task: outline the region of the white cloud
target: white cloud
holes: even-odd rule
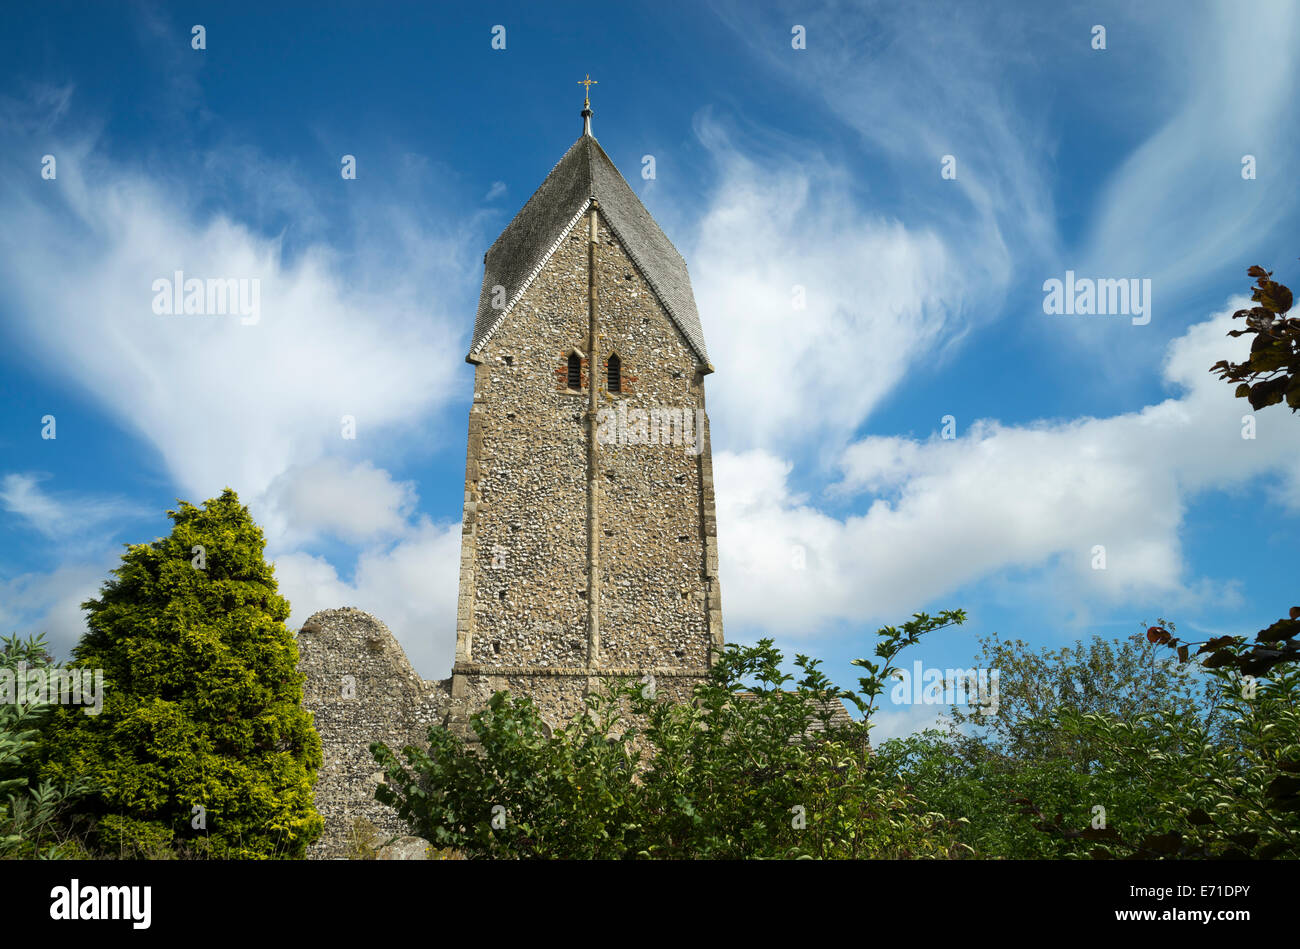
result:
[[[1294,56],[1265,56],[1243,70],[1240,50],[1259,40],[1261,24],[1266,24],[1269,45],[1288,50],[1300,42],[1300,9],[1284,0],[1253,5],[1247,18],[1236,3],[1210,4],[1195,15],[1195,28],[1169,31],[1170,19],[1161,15],[1149,24],[1172,49],[1167,57],[1168,80],[1179,89],[1176,107],[1151,125],[1155,129],[1118,167],[1099,194],[1081,257],[1074,265],[1085,276],[1152,278],[1159,320],[1177,318],[1169,308],[1184,286],[1225,265],[1293,219],[1298,200],[1290,178],[1298,142],[1293,123],[1277,121],[1292,108],[1296,75]],[[1257,158],[1257,180],[1242,180],[1242,157],[1249,154]],[[1241,260],[1239,273],[1249,264],[1269,261]]]
[[[763,447],[846,440],[881,399],[899,382],[911,361],[933,353],[945,338],[961,330],[954,323],[980,283],[969,263],[954,258],[946,241],[932,230],[913,230],[892,219],[860,214],[835,169],[821,160],[755,162],[712,121],[702,120],[698,130],[721,167],[721,180],[698,226],[690,259],[692,278],[700,312],[707,314],[706,329],[711,359],[720,371],[709,379],[709,407],[719,445]]]
[[[24,635],[44,632],[50,652],[60,659],[68,659],[72,648],[86,631],[85,618],[79,604],[98,595],[101,586],[108,577],[108,571],[116,565],[116,553],[106,550],[97,560],[85,563],[63,565],[48,573],[27,573],[0,582],[0,632]]]
[[[255,505],[270,546],[283,548],[299,545],[322,535],[328,535],[350,542],[359,542],[398,534],[406,528],[417,500],[414,483],[395,482],[388,472],[366,461],[351,466],[339,458],[326,458],[316,462],[293,467],[280,475],[271,484],[262,502]]]
[[[144,516],[139,507],[122,499],[78,496],[65,493],[57,496],[47,493],[38,485],[49,476],[33,474],[9,473],[0,482],[0,502],[6,511],[17,515],[42,534],[54,540],[83,539],[112,523],[125,519]]]
[[[866,438],[845,450],[839,496],[868,491],[877,496],[865,513],[838,518],[819,510],[787,486],[792,466],[769,452],[721,453],[715,458],[724,609],[730,624],[805,634],[837,621],[859,622],[907,615],[965,584],[1018,567],[1054,571],[1057,595],[1081,604],[1158,596],[1232,603],[1237,595],[1233,578],[1187,578],[1180,535],[1186,504],[1202,490],[1244,484],[1265,474],[1300,482],[1300,427],[1284,410],[1260,413],[1255,440],[1241,438],[1247,405],[1207,370],[1218,358],[1242,358],[1249,340],[1226,338],[1237,302],[1213,319],[1193,327],[1170,345],[1163,378],[1183,395],[1123,415],[1013,426],[982,420],[955,439]],[[1105,546],[1106,570],[1093,570],[1094,545]]]
[[[883,159],[909,186],[878,193],[877,205],[906,200],[908,222],[930,221],[951,250],[994,286],[1010,278],[1009,262],[1052,253],[1058,242],[1050,183],[1045,173],[1056,145],[1032,98],[1017,93],[1031,87],[1038,70],[1057,65],[1052,49],[1064,40],[1018,9],[993,7],[821,3],[801,9],[798,21],[807,26],[811,49],[793,55],[788,43],[773,43],[768,14],[752,4],[718,3],[723,18],[765,67],[854,131],[871,157]],[[956,178],[940,179],[942,157],[955,158]]]
[[[440,528],[424,519],[393,545],[369,548],[358,557],[352,582],[341,579],[336,569],[324,559],[299,552],[275,557],[275,566],[281,594],[288,598],[292,607],[291,628],[297,629],[315,611],[355,605],[382,620],[398,639],[414,668],[427,679],[447,677],[454,655],[459,560],[461,537],[460,524]]]
[[[228,485],[252,499],[294,465],[310,464],[342,442],[342,416],[355,417],[357,444],[377,446],[376,438],[439,409],[458,376],[465,324],[445,290],[464,280],[455,238],[436,234],[437,222],[417,231],[403,210],[367,207],[366,239],[356,252],[366,269],[356,273],[353,257],[321,242],[286,251],[284,236],[268,237],[227,216],[201,213],[188,181],[146,176],[111,164],[85,142],[48,146],[59,156],[58,179],[14,186],[0,194],[0,272],[12,297],[12,332],[56,376],[83,388],[126,428],[157,448],[174,481],[193,499],[212,497]],[[171,279],[176,271],[204,280],[232,278],[260,282],[260,320],[247,326],[236,316],[154,314],[154,280]],[[285,173],[271,168],[265,194],[288,203],[279,209],[293,219],[304,196],[273,185]]]
[[[413,483],[399,482],[370,459],[403,452],[401,435],[423,427],[444,407],[465,371],[462,361],[475,280],[471,239],[483,219],[425,205],[433,173],[408,160],[387,192],[381,178],[345,206],[352,243],[332,241],[320,208],[332,195],[307,191],[301,176],[241,145],[198,154],[173,153],[166,164],[125,166],[108,159],[93,139],[69,139],[56,129],[72,98],[68,88],[28,106],[0,99],[0,127],[17,138],[40,133],[39,152],[58,156],[58,177],[49,181],[5,165],[0,200],[0,272],[7,294],[7,335],[53,379],[84,390],[98,407],[155,450],[179,492],[197,503],[233,486],[262,522],[298,620],[314,610],[352,603],[372,611],[405,639],[425,674],[445,674],[454,635],[459,532],[410,523],[416,500]],[[11,578],[5,616],[29,629],[44,622],[67,648],[85,629],[77,605],[104,580],[116,559],[108,556],[102,564]],[[120,502],[44,492],[33,474],[10,474],[0,490],[3,505],[55,541],[76,536],[133,510]],[[153,283],[180,270],[188,277],[259,281],[260,319],[248,325],[237,315],[157,315]],[[329,563],[300,551],[300,545],[325,537],[360,545],[353,582],[344,582]],[[355,440],[345,440],[343,415],[355,419]],[[243,217],[210,211],[214,197]]]

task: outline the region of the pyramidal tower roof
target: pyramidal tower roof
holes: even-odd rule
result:
[[[476,361],[474,357],[505,319],[563,240],[595,201],[602,216],[708,372],[712,372],[685,262],[590,132],[590,104],[583,110],[584,131],[550,172],[545,180],[485,254],[485,270],[473,338],[467,361]],[[504,308],[499,305],[502,295],[495,288],[504,287]]]

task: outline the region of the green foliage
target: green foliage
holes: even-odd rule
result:
[[[43,777],[59,781],[86,774],[97,786],[84,811],[96,822],[88,843],[102,855],[130,857],[191,856],[250,858],[299,855],[323,828],[313,803],[312,786],[321,761],[320,740],[301,704],[302,686],[296,643],[283,623],[290,611],[263,556],[263,534],[230,489],[200,508],[183,502],[169,514],[175,524],[170,535],[151,544],[130,546],[98,598],[86,602],[89,631],[73,652],[77,667],[104,670],[105,695],[102,713],[88,716],[82,709],[58,708],[42,740]]]
[[[1098,636],[1055,650],[1045,648],[1034,652],[1023,640],[1004,641],[996,635],[981,638],[977,666],[1000,672],[997,714],[988,715],[954,706],[950,713],[955,730],[969,730],[970,757],[989,754],[1020,761],[1062,759],[1077,765],[1091,758],[1091,748],[1079,745],[1077,736],[1064,736],[1051,722],[1051,714],[1061,707],[1107,715],[1126,720],[1144,712],[1173,713],[1187,711],[1209,712],[1212,708],[1212,688],[1207,678],[1179,664],[1141,634],[1124,640],[1108,640]]]
[[[452,847],[471,856],[589,858],[752,858],[949,856],[958,851],[949,822],[931,811],[876,765],[868,750],[866,724],[835,725],[828,705],[847,695],[860,707],[871,708],[874,693],[861,696],[837,691],[809,658],[798,656],[799,682],[781,671],[782,656],[768,639],[753,647],[728,646],[691,702],[667,702],[639,683],[625,682],[589,697],[587,710],[549,736],[532,702],[500,692],[472,720],[478,747],[469,747],[443,728],[430,729],[428,751],[408,746],[400,758],[380,742],[371,747],[388,778],[375,794],[437,847]],[[885,662],[925,632],[962,619],[960,612],[933,619],[920,613],[903,630],[881,630]]]
[[[876,753],[882,770],[901,776],[910,792],[927,803],[928,807],[958,821],[954,835],[978,858],[1054,859],[1069,855],[1073,847],[1038,830],[1013,802],[1030,795],[1063,809],[1067,819],[1083,825],[1091,815],[1088,811],[1087,776],[1073,770],[1064,759],[1018,760],[980,752],[982,745],[959,742],[961,736],[939,729],[929,729],[920,733],[883,742]]]
[[[1292,607],[1289,617],[1260,630],[1252,644],[1241,637],[1223,636],[1199,643],[1182,642],[1161,625],[1147,631],[1151,642],[1175,651],[1183,664],[1199,662],[1215,678],[1217,709],[1228,716],[1227,728],[1218,737],[1192,714],[1169,716],[1144,714],[1129,722],[1065,710],[1058,719],[1066,735],[1080,735],[1099,751],[1094,770],[1108,780],[1129,782],[1142,789],[1142,806],[1133,829],[1117,827],[1078,829],[1038,813],[1043,830],[1058,836],[1091,841],[1093,857],[1300,858],[1300,709],[1296,708],[1300,685],[1300,607]],[[1030,801],[1026,810],[1039,810]]]
[[[1300,607],[1290,617],[1260,631],[1253,643],[1242,637],[1219,637],[1199,645],[1178,640],[1167,622],[1124,644],[1094,640],[1089,647],[1034,653],[1021,642],[984,641],[984,659],[1001,668],[1004,687],[998,714],[991,722],[953,710],[967,732],[938,730],[885,743],[878,752],[882,765],[903,777],[910,790],[938,812],[964,818],[956,834],[977,856],[1018,858],[1119,857],[1300,857],[1300,714],[1297,710],[1296,638]]]
[[[478,856],[554,856],[597,859],[624,856],[641,826],[629,793],[632,762],[622,747],[610,745],[601,726],[609,723],[618,698],[614,695],[593,696],[590,711],[548,737],[533,702],[500,692],[472,722],[480,741],[480,750],[469,749],[448,731],[437,727],[430,729],[428,753],[411,747],[403,750],[410,768],[409,772],[382,743],[371,747],[389,775],[390,783],[377,788],[376,798],[395,807],[419,834],[439,848],[451,847]]]
[[[1247,275],[1257,278],[1251,297],[1257,305],[1251,309],[1237,311],[1232,318],[1245,318],[1246,329],[1229,331],[1228,336],[1255,335],[1247,362],[1234,364],[1222,359],[1209,370],[1225,381],[1236,384],[1235,395],[1247,399],[1254,410],[1285,401],[1294,413],[1300,410],[1300,319],[1285,316],[1293,304],[1292,292],[1286,286],[1271,280],[1272,272],[1253,265]]]
[[[0,700],[0,858],[54,858],[79,856],[80,847],[60,830],[59,820],[71,802],[88,788],[88,782],[83,776],[64,783],[36,780],[38,739],[42,726],[48,721],[50,708],[44,697],[31,701],[17,681],[18,669],[48,671],[57,668],[46,650],[43,635],[22,639],[15,635],[0,638],[0,670],[7,670],[15,675],[13,701]]]
[[[1147,637],[1112,642],[1099,637],[1056,650],[1032,650],[1024,641],[982,637],[978,666],[999,671],[998,708],[992,716],[953,707],[951,729],[885,742],[879,753],[935,811],[965,818],[957,834],[978,856],[1025,859],[1085,856],[1092,848],[1092,824],[1102,822],[1122,833],[1141,833],[1152,824],[1148,790],[1116,766],[1114,744],[1108,736],[1070,725],[1079,721],[1130,723],[1144,721],[1169,724],[1171,732],[1149,736],[1148,753],[1162,752],[1177,762],[1186,753],[1187,738],[1177,727],[1198,727],[1209,740],[1226,741],[1227,717],[1214,706],[1218,690],[1208,675],[1177,663]],[[1075,829],[1069,834],[1044,834],[1045,823]]]

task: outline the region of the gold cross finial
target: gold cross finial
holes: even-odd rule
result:
[[[588,72],[585,79],[578,81],[578,84],[583,84],[585,87],[584,108],[589,108],[589,87],[593,84],[597,84],[597,80],[591,80]]]

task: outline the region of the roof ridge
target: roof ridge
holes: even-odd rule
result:
[[[489,246],[487,253],[497,246],[513,224],[529,207],[539,195],[550,178],[582,139],[590,136],[580,136],[579,140],[574,142],[551,168],[525,203],[520,209],[503,228],[496,239]],[[590,163],[588,158],[588,178],[590,181]]]
[[[631,186],[627,183],[626,178],[617,167],[613,160],[598,142],[593,137],[593,142],[600,151],[600,153],[627,187],[628,191],[636,198],[641,207],[646,213],[647,217],[658,226],[657,220],[651,214],[640,197]],[[685,268],[686,264],[685,258],[669,239],[668,247],[682,264]]]

